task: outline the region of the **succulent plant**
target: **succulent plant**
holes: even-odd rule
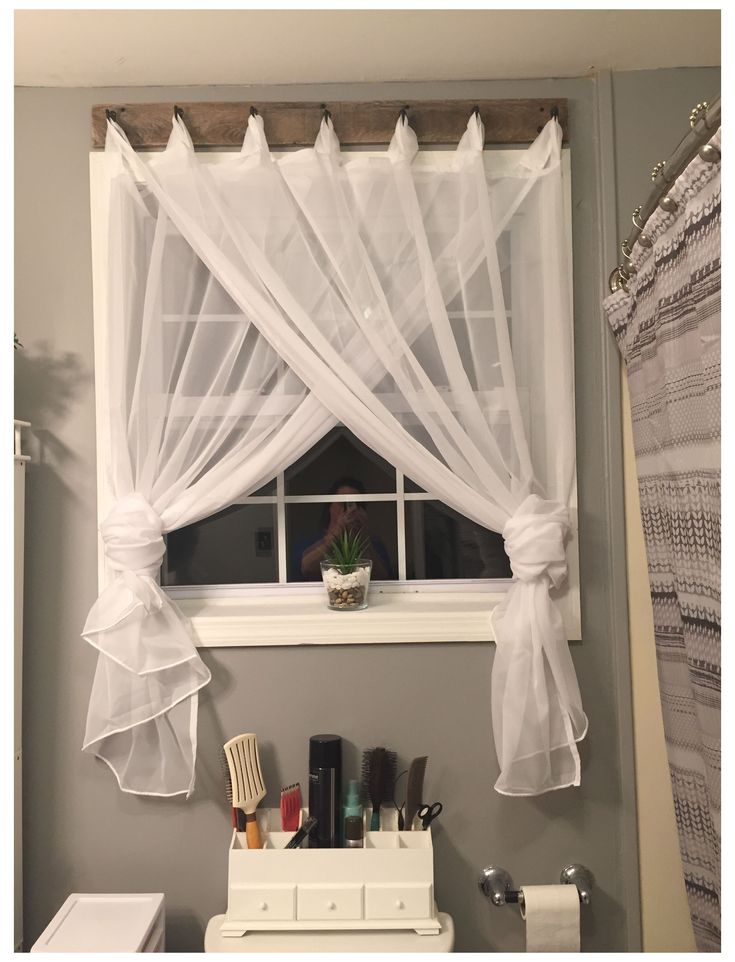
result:
[[[346,528],[332,540],[325,558],[325,562],[339,567],[342,574],[348,573],[346,569],[354,566],[363,559],[364,554],[369,544],[369,539],[359,531],[352,531]]]

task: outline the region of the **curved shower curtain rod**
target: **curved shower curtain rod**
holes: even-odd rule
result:
[[[651,175],[654,186],[645,204],[636,208],[632,215],[633,228],[620,246],[624,261],[613,270],[608,281],[611,294],[621,288],[627,291],[627,282],[634,271],[631,267],[633,247],[636,242],[643,247],[649,247],[653,245],[645,230],[645,226],[653,212],[659,207],[668,212],[676,211],[676,202],[667,195],[676,180],[698,153],[703,160],[713,163],[720,159],[720,151],[708,143],[721,121],[720,96],[710,105],[705,101],[696,105],[691,112],[689,119],[691,129],[668,160],[660,162],[653,168]]]

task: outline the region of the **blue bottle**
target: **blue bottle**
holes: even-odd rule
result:
[[[343,809],[343,827],[342,838],[346,840],[347,836],[344,826],[347,818],[356,816],[362,819],[363,815],[363,807],[360,800],[359,784],[356,779],[350,779]]]

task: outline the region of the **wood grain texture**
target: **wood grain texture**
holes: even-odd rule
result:
[[[567,141],[567,101],[563,99],[519,99],[515,100],[467,100],[419,101],[409,104],[399,101],[346,101],[327,104],[340,142],[345,146],[385,145],[389,142],[402,107],[407,106],[409,122],[422,145],[452,145],[458,142],[475,106],[479,107],[486,134],[486,145],[531,143],[556,106],[559,112],[559,119]],[[94,105],[92,109],[92,148],[104,148],[107,109],[115,110],[117,120],[134,148],[157,149],[165,147],[170,133],[174,106],[179,107],[196,148],[239,148],[242,144],[251,104],[235,102],[180,102],[174,103],[136,103]],[[266,102],[254,105],[263,117],[268,144],[273,148],[314,146],[325,104],[310,102]]]

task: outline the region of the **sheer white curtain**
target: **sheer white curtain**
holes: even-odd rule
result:
[[[186,623],[157,582],[158,569],[165,550],[163,533],[204,518],[256,489],[302,454],[336,422],[277,355],[193,252],[151,193],[135,182],[112,138],[106,152],[110,190],[107,286],[107,367],[109,372],[110,486],[117,501],[100,526],[108,565],[116,575],[91,609],[82,635],[100,651],[90,701],[84,747],[108,762],[124,791],[156,795],[189,794],[194,786],[198,691],[211,677],[198,655]]]
[[[201,164],[178,117],[167,149],[145,166],[114,123],[108,127],[108,153],[130,206],[149,216],[191,261],[182,276],[197,275],[240,318],[242,341],[223,333],[215,351],[186,348],[162,393],[152,383],[171,367],[171,348],[157,348],[148,378],[138,376],[140,391],[130,390],[131,368],[139,372],[151,343],[141,343],[140,330],[165,330],[166,308],[153,315],[149,303],[169,281],[166,261],[153,266],[154,239],[148,245],[146,298],[131,305],[119,391],[126,397],[127,430],[116,442],[131,448],[131,428],[151,434],[145,482],[128,472],[116,492],[141,494],[165,531],[189,522],[252,490],[309,446],[339,418],[355,435],[440,500],[483,526],[503,533],[516,581],[492,617],[497,646],[493,669],[492,718],[500,770],[497,791],[530,795],[580,782],[576,741],[585,735],[586,721],[559,611],[549,593],[563,582],[574,463],[571,324],[561,200],[560,129],[552,120],[513,167],[488,178],[483,164],[483,124],[473,115],[450,170],[440,171],[421,163],[413,130],[401,119],[387,153],[379,157],[341,154],[331,122],[325,120],[315,147],[273,160],[258,116],[251,117],[241,154],[215,166]],[[179,392],[170,390],[184,375],[195,379],[195,387],[183,393],[199,413],[182,428],[173,425],[169,409]],[[112,593],[117,601],[133,570],[160,602],[162,593],[138,559],[127,557]],[[223,311],[198,301],[191,312],[191,339]],[[534,412],[541,403],[552,431],[534,431]],[[277,398],[279,414],[252,414]],[[161,396],[163,425],[151,407],[151,397]],[[258,353],[243,350],[244,337],[251,336]],[[146,182],[149,193],[138,196],[135,178]],[[144,603],[138,610],[143,624],[152,618]],[[505,307],[510,288],[514,289],[512,316]],[[227,460],[227,489],[218,483]],[[98,617],[96,639],[108,634]],[[250,466],[255,453],[262,472]]]

